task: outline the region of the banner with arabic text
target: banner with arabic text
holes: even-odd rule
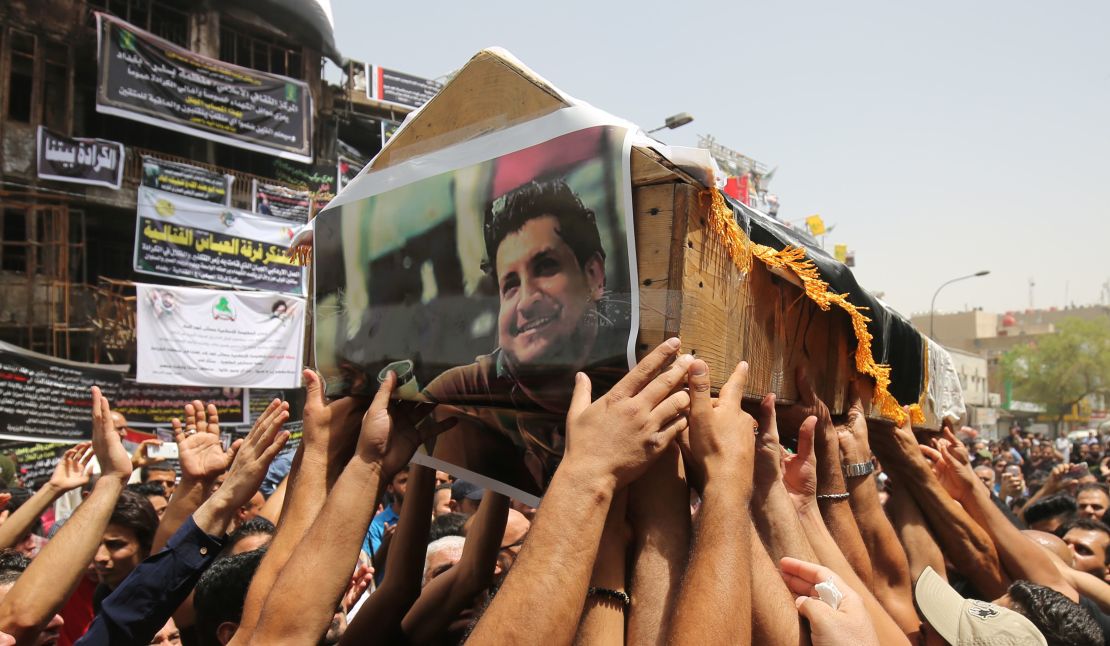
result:
[[[252,182],[252,211],[259,214],[302,224],[308,221],[312,208],[312,196],[309,191],[292,189],[282,186],[258,182],[255,178]]]
[[[39,442],[53,442],[74,443],[91,438],[91,386],[96,385],[114,402],[127,367],[81,363],[59,359],[0,342],[0,438]]]
[[[133,120],[265,154],[306,162],[312,162],[312,99],[306,82],[239,66],[206,57],[166,41],[112,16],[97,12],[98,72],[96,107],[98,112]]]
[[[231,187],[234,177],[191,165],[144,156],[143,160],[141,184],[144,186],[220,205],[230,206],[231,194]]]
[[[129,427],[149,428],[169,425],[173,418],[182,419],[185,405],[197,400],[205,404],[212,404],[216,406],[221,424],[245,423],[249,421],[248,414],[247,391],[242,388],[230,388],[151,384],[125,380],[112,408],[127,417]]]
[[[123,170],[124,147],[122,143],[99,139],[65,137],[39,125],[37,133],[37,178],[106,187],[118,190],[121,185]]]
[[[287,254],[287,247],[293,236],[293,223],[211,204],[140,186],[138,190],[134,266],[136,272],[209,284],[303,295],[303,268],[292,263]]]
[[[232,387],[295,388],[300,386],[303,355],[305,300],[281,294],[230,291],[142,284],[136,284],[136,329],[137,351],[136,380],[142,383]]]

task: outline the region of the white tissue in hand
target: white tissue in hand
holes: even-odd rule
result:
[[[820,599],[835,610],[838,609],[840,603],[845,596],[839,590],[831,578],[829,580],[816,584],[814,587],[818,594]]]

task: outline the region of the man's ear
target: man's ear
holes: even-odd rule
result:
[[[604,293],[606,277],[605,273],[604,260],[600,253],[594,253],[586,263],[583,269],[589,286],[590,292],[595,300],[600,300]]]
[[[232,622],[222,622],[217,628],[216,636],[220,644],[226,646],[233,638],[238,628],[238,623]]]
[[[459,513],[459,504],[455,499],[450,499],[448,505],[449,508],[452,513]]]

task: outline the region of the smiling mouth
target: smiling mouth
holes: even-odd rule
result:
[[[551,315],[549,316],[543,317],[531,320],[527,322],[523,325],[518,327],[517,331],[517,335],[523,334],[530,331],[539,329],[557,320],[557,315]]]

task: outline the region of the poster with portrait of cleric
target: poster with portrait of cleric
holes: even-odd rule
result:
[[[534,130],[510,140],[498,133],[462,145],[455,169],[420,177],[427,164],[402,165],[362,175],[314,221],[316,364],[328,383],[329,395],[373,393],[390,369],[398,374],[400,398],[433,403],[435,419],[457,418],[457,424],[431,441],[417,461],[530,503],[537,503],[563,454],[565,418],[577,370],[591,375],[595,397],[607,391],[632,366],[638,314],[628,166],[630,141],[627,128],[605,125],[552,133]]]

